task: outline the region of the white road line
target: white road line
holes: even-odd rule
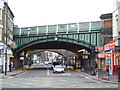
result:
[[[49,75],[49,69],[47,69],[47,75]]]
[[[44,63],[43,65],[47,68],[47,73],[48,77],[50,75],[49,72],[49,67],[48,69],[47,67]]]

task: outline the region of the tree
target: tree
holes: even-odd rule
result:
[[[40,56],[42,55],[42,52],[36,52],[35,55]]]

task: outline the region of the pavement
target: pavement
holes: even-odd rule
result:
[[[0,73],[0,78],[4,78],[13,76],[18,75],[24,72],[24,70],[20,69],[16,70],[14,70],[11,72],[8,71],[6,75],[4,74],[6,73]]]
[[[114,84],[118,84],[118,77],[114,76],[110,75],[112,76],[104,76],[107,78],[104,79],[100,77],[97,75],[94,76],[90,75],[87,73],[79,71],[80,73],[88,77],[89,78],[93,79],[94,80],[100,81],[101,82]]]
[[[89,78],[93,79],[94,80],[106,83],[117,84],[118,84],[118,77],[113,77],[115,78],[111,77],[113,78],[109,77],[109,80],[106,79],[106,80],[99,78],[98,75],[93,76],[85,72],[79,71],[81,70],[75,70],[78,72],[88,77]],[[24,70],[20,69],[18,70],[14,70],[11,72],[7,72],[7,75],[3,74],[5,73],[0,73],[0,78],[4,78],[13,76],[18,75],[24,72]]]

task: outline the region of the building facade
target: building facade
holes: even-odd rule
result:
[[[120,0],[114,0],[113,9],[113,38],[115,39],[119,38],[120,32],[120,24],[119,26],[120,22]]]
[[[113,35],[112,28],[112,13],[106,13],[108,14],[103,14],[100,16],[102,28],[101,29],[101,47],[99,47],[97,48],[97,52],[99,52],[97,57],[98,59],[98,69],[102,71],[100,72],[105,71],[106,71],[106,67],[110,68],[107,70],[109,70],[109,74],[113,74],[110,72],[112,72],[112,68],[110,67],[112,67],[111,62],[112,62],[110,58],[109,60],[110,57],[106,57],[108,56],[106,55],[110,53],[109,42],[113,40],[112,33]]]
[[[116,74],[118,75],[119,74],[120,64],[120,0],[114,0],[113,7],[113,41],[116,41],[116,44],[112,50],[113,65],[114,69],[113,67],[114,71],[113,69],[113,74],[117,75]]]
[[[117,76],[119,75],[120,59],[120,0],[114,0],[113,9],[113,13],[109,14],[107,14],[101,15],[102,25],[103,25],[101,35],[101,43],[102,41],[101,46],[103,47],[100,47],[98,57],[99,61],[98,59],[99,66],[98,67],[100,70],[101,68],[106,71],[111,75]],[[107,26],[107,30],[106,28]]]
[[[102,27],[101,25],[102,28],[101,29],[101,46],[102,46],[109,43],[109,42],[113,40],[112,35],[113,34],[112,29],[112,13],[106,13],[108,14],[103,14],[100,16],[101,22]]]
[[[2,0],[0,2],[0,51],[1,53],[1,49],[2,49],[4,45],[3,38],[2,29],[3,31],[3,22],[2,24],[3,19],[2,21],[3,17],[2,19],[3,13],[4,1]],[[0,56],[0,70],[2,73],[2,68],[3,66],[1,57],[3,56],[1,54]]]
[[[14,21],[14,16],[10,8],[5,0],[1,0],[0,3],[0,61],[1,71],[4,72],[5,72],[5,70],[9,71],[10,69],[9,65],[10,65],[11,62],[10,59],[13,55],[12,49],[13,43],[14,45],[13,40],[13,35],[12,31],[13,33]],[[4,62],[7,61],[7,63]],[[8,67],[5,67],[6,66]]]

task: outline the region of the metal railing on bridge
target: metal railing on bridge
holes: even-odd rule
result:
[[[75,33],[90,32],[96,32],[100,31],[101,27],[101,22],[99,21],[96,21],[92,22],[82,22],[74,23],[62,24],[52,25],[38,26],[29,27],[19,28],[14,29],[14,30],[13,34],[16,35],[24,36],[29,35],[27,36],[32,35],[43,35],[58,34],[64,34]]]

